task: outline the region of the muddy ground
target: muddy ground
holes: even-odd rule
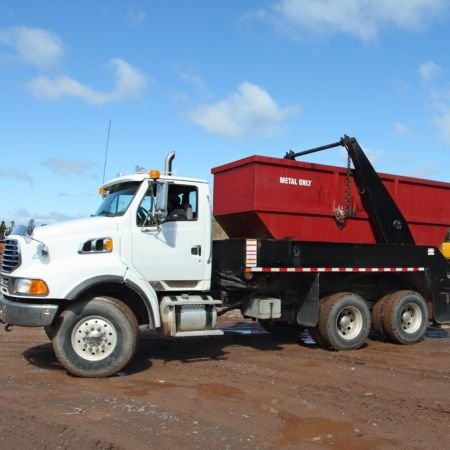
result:
[[[225,449],[450,449],[450,339],[446,331],[430,332],[424,341],[413,346],[398,346],[369,339],[365,348],[350,352],[330,352],[317,347],[305,332],[295,341],[275,338],[261,330],[256,323],[229,316],[222,323],[225,336],[166,341],[157,340],[151,332],[143,331],[140,349],[133,363],[122,372],[108,379],[80,379],[68,375],[56,361],[50,343],[42,330],[18,328],[9,333],[0,329],[0,449],[34,449]]]

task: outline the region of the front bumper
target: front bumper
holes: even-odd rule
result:
[[[58,310],[58,306],[53,304],[36,304],[22,303],[6,299],[3,295],[0,295],[0,322],[13,325],[31,327],[49,326],[53,322]]]

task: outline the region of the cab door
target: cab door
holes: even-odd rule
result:
[[[199,213],[199,190],[196,184],[170,184],[169,189],[169,197],[177,194],[179,201],[178,207],[186,208],[186,215],[176,214],[174,218],[170,218],[170,212],[167,220],[158,227],[154,224],[142,227],[142,210],[151,210],[151,203],[152,197],[148,191],[137,209],[135,223],[132,229],[132,243],[133,249],[132,256],[133,266],[158,290],[203,290],[209,281],[207,262],[209,254],[205,254],[209,246],[210,235],[204,227],[206,217]]]

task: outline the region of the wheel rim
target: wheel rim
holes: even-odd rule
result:
[[[363,325],[363,317],[360,311],[355,307],[351,306],[347,306],[340,311],[337,318],[336,324],[338,333],[342,339],[347,340],[351,340],[357,338],[361,332]]]
[[[73,348],[77,355],[87,360],[94,361],[98,361],[107,357],[113,352],[117,342],[117,331],[111,322],[103,317],[99,316],[89,316],[78,322],[73,329],[71,339]]]
[[[405,305],[400,314],[401,326],[405,333],[411,334],[415,333],[419,329],[421,325],[423,320],[423,316],[422,312],[420,308],[416,303],[410,302]]]

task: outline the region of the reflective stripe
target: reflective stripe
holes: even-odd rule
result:
[[[377,268],[338,268],[296,267],[288,267],[274,268],[258,267],[247,264],[246,272],[286,272],[307,273],[314,272],[312,273],[329,272],[335,273],[338,272],[356,272],[360,273],[369,272],[421,272],[425,271],[425,267],[409,267]]]

